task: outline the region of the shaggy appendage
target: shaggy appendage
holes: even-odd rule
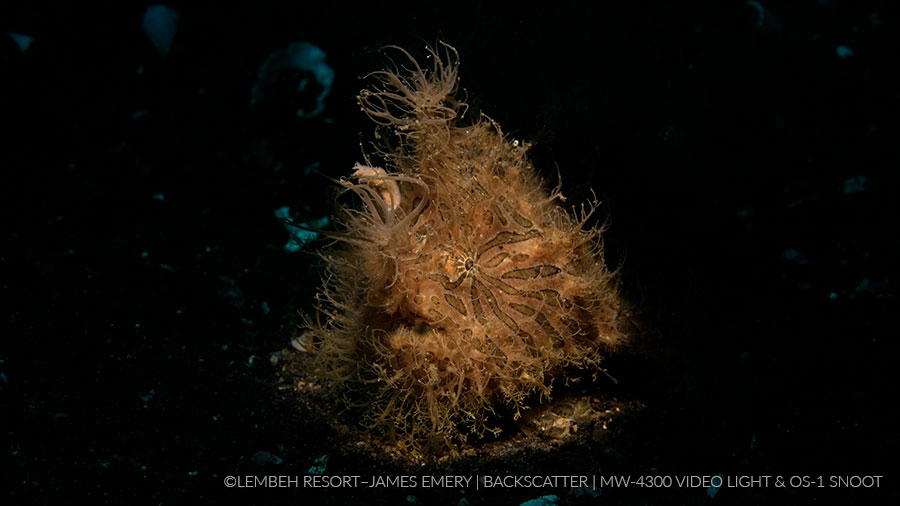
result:
[[[391,126],[400,150],[381,149],[386,168],[359,165],[344,186],[358,197],[358,203],[339,209],[343,247],[321,253],[329,268],[316,319],[307,318],[307,350],[316,356],[316,374],[330,382],[345,405],[359,409],[375,429],[402,442],[450,441],[497,431],[491,421],[508,412],[516,417],[527,404],[549,398],[554,381],[565,380],[566,370],[599,370],[603,355],[628,340],[621,329],[622,310],[613,273],[604,266],[599,228],[584,228],[596,204],[571,215],[559,207],[559,190],[548,191],[527,158],[527,145],[508,141],[494,122],[484,116],[469,127],[454,124],[463,105],[455,100],[457,62],[448,60],[456,52],[446,45],[442,54],[430,49],[433,66],[426,72],[403,50],[409,69],[376,72],[379,85],[360,94],[362,109],[379,124]]]

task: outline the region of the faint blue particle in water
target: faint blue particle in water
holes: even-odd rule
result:
[[[807,258],[801,253],[797,250],[793,248],[787,248],[783,253],[784,258],[800,265],[807,265],[809,262]]]
[[[714,476],[710,486],[707,489],[707,494],[710,498],[714,498],[717,494],[721,487],[722,482],[725,475],[719,474]],[[718,480],[714,479],[718,477]]]
[[[855,55],[852,49],[845,45],[838,45],[835,50],[837,56],[842,59],[846,59]]]
[[[282,458],[269,452],[265,451],[257,451],[251,458],[252,462],[258,465],[262,465],[273,464],[278,465],[284,462]]]
[[[7,34],[16,44],[19,49],[22,53],[26,52],[30,47],[33,41],[33,38],[27,35],[22,34],[13,32],[7,32]]]
[[[298,223],[294,222],[291,217],[290,211],[290,207],[285,206],[275,210],[275,217],[281,221],[290,234],[290,239],[285,245],[285,252],[292,253],[298,251],[309,242],[318,238],[319,234],[315,231],[326,227],[331,222],[327,216]]]
[[[172,46],[180,17],[178,12],[164,5],[159,4],[155,4],[147,7],[141,23],[141,27],[155,49],[162,55],[166,55]]]
[[[317,458],[309,469],[308,474],[320,475],[324,473],[327,467],[328,455],[326,454]]]
[[[843,190],[845,194],[861,193],[865,191],[868,180],[867,176],[859,175],[846,179],[843,184]]]
[[[552,495],[547,495],[537,498],[526,501],[520,504],[520,506],[550,506],[557,505],[559,501],[559,497],[551,494]]]
[[[316,106],[312,111],[296,110],[297,118],[314,118],[323,112],[325,107],[324,100],[330,93],[335,77],[333,68],[326,63],[326,53],[319,47],[308,42],[294,42],[284,49],[273,51],[267,58],[260,67],[257,79],[252,89],[250,105],[253,106],[263,101],[267,91],[293,72],[309,73],[319,85],[321,91],[315,96]],[[304,77],[297,82],[297,93],[302,94],[311,83],[309,79]]]

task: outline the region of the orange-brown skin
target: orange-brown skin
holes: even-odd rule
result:
[[[339,209],[341,247],[321,253],[328,267],[315,318],[307,318],[303,347],[316,357],[317,373],[331,382],[345,404],[361,409],[374,428],[403,442],[463,439],[468,435],[480,436],[490,428],[490,415],[500,408],[517,416],[527,402],[548,399],[553,381],[572,369],[599,369],[602,356],[628,340],[620,326],[623,316],[614,275],[603,263],[600,229],[584,227],[597,202],[568,214],[558,203],[563,199],[558,189],[549,191],[527,158],[527,146],[505,138],[497,124],[484,116],[469,126],[457,126],[466,105],[455,100],[458,62],[454,48],[444,45],[428,52],[431,66],[424,70],[406,51],[394,47],[405,59],[404,66],[374,73],[377,83],[358,97],[363,111],[391,133],[395,146],[380,148],[385,168],[357,165],[351,179],[341,183],[358,197],[356,204]]]

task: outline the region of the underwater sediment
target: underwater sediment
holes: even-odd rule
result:
[[[406,50],[392,46],[401,60],[369,76],[374,83],[357,97],[363,110],[377,125],[379,167],[367,159],[339,184],[354,197],[337,209],[336,245],[319,253],[327,268],[315,313],[305,317],[303,333],[295,345],[310,355],[310,375],[328,386],[337,406],[386,439],[415,446],[424,441],[461,441],[499,432],[497,421],[505,417],[518,418],[528,407],[548,401],[554,386],[566,382],[569,375],[601,372],[603,358],[630,340],[623,326],[626,311],[618,293],[616,275],[604,262],[600,227],[589,223],[597,201],[566,210],[559,187],[548,187],[527,157],[528,144],[506,139],[498,124],[484,115],[473,120],[465,118],[466,104],[457,98],[458,57],[453,47],[442,45],[428,50],[428,65],[420,65]]]

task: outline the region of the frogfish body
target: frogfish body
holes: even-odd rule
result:
[[[315,316],[306,318],[303,348],[314,356],[315,374],[334,387],[341,404],[360,414],[376,432],[409,443],[436,438],[447,441],[481,437],[486,431],[497,432],[497,417],[512,416],[549,398],[553,386],[573,371],[600,370],[602,358],[629,340],[623,329],[624,309],[618,293],[615,273],[604,264],[600,228],[587,223],[597,203],[566,211],[560,191],[546,186],[527,157],[528,145],[507,139],[495,122],[484,116],[470,122],[463,117],[467,106],[456,98],[458,59],[452,46],[429,49],[429,66],[422,66],[401,48],[395,48],[404,63],[370,75],[376,82],[357,97],[364,112],[378,124],[383,142],[376,153],[384,165],[357,164],[349,178],[341,180],[344,192],[352,192],[352,202],[338,209],[338,246],[320,253],[328,267]]]

